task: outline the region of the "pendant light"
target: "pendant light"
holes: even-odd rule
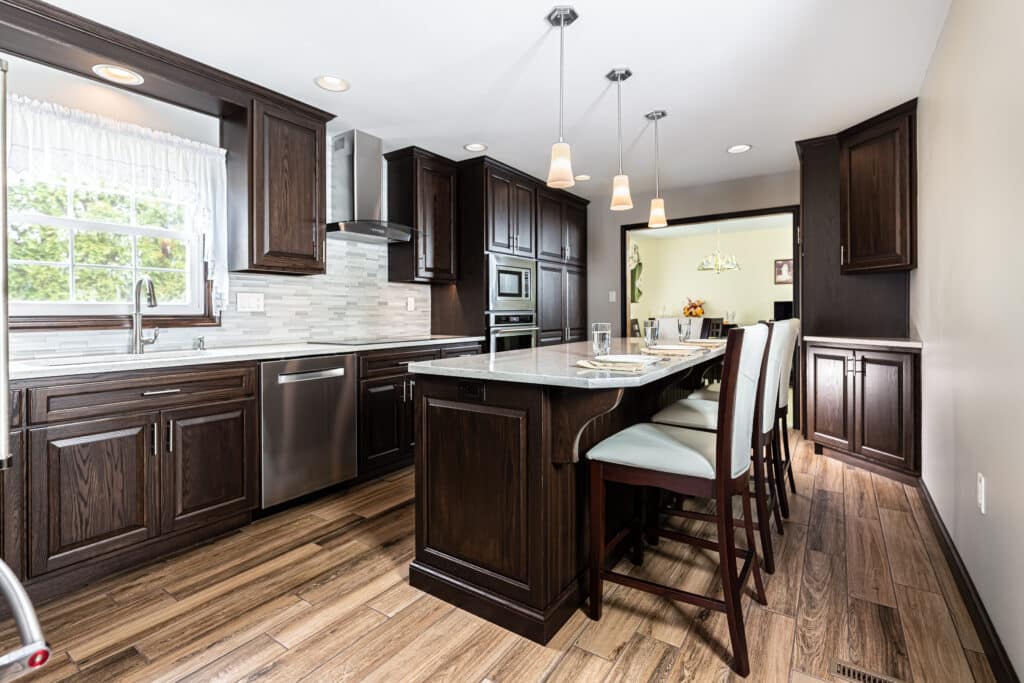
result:
[[[658,124],[659,120],[667,116],[667,112],[663,110],[655,110],[645,115],[647,119],[653,121],[654,125],[655,195],[651,201],[648,227],[652,228],[667,227],[667,222],[664,200],[660,195],[659,158],[659,143]]]
[[[618,127],[618,175],[614,176],[610,209],[614,211],[622,211],[632,209],[633,205],[630,194],[628,175],[624,174],[622,166],[622,105],[621,88],[622,82],[630,77],[633,73],[627,68],[617,68],[611,70],[605,77],[617,83]]]
[[[578,17],[577,13],[571,6],[555,6],[547,17],[548,23],[559,28],[560,53],[559,82],[559,116],[558,141],[552,145],[547,187],[556,188],[568,188],[575,185],[574,175],[572,171],[570,145],[564,141],[563,129],[564,125],[564,28],[574,22]]]

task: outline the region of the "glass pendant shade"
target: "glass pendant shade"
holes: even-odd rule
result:
[[[610,205],[610,209],[614,211],[620,211],[629,210],[633,208],[629,185],[629,179],[628,175],[621,174],[615,176],[613,180],[613,191]]]
[[[547,181],[547,186],[562,189],[575,186],[575,180],[571,165],[571,157],[570,144],[563,142],[557,142],[552,145],[550,166]]]
[[[667,227],[667,222],[664,200],[660,197],[656,197],[651,199],[648,227],[652,228]]]

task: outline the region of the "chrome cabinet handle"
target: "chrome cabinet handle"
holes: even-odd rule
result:
[[[158,455],[158,451],[159,447],[158,443],[159,435],[159,426],[157,422],[153,422],[151,430],[152,452],[153,457],[154,456]]]
[[[345,367],[339,367],[322,370],[278,375],[277,380],[278,384],[284,384],[318,380],[344,376],[345,372]]]
[[[154,396],[176,394],[181,392],[181,388],[176,388],[174,389],[168,389],[156,390],[144,391],[141,395],[145,397],[150,396]]]
[[[168,423],[168,453],[173,453],[174,449],[174,420],[169,418]]]
[[[403,379],[402,386],[402,401],[404,404],[407,400],[406,390],[407,382]]]
[[[845,265],[845,245],[841,245],[840,248],[840,266]]]

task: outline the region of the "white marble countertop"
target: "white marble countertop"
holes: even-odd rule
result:
[[[847,344],[861,346],[874,346],[898,348],[919,349],[923,348],[923,343],[919,340],[907,337],[899,338],[871,337],[844,337],[822,336],[805,336],[802,338],[804,342],[819,342],[826,343]]]
[[[180,350],[150,351],[138,356],[127,354],[63,356],[16,360],[10,362],[10,379],[20,380],[152,369],[258,360],[265,360],[342,354],[365,351],[479,342],[485,339],[479,336],[462,337],[445,335],[432,335],[431,337],[405,341],[399,340],[370,344],[323,344],[305,343],[212,348],[201,351]]]
[[[591,358],[591,342],[582,342],[480,355],[413,363],[408,366],[410,372],[429,375],[591,389],[639,387],[694,366],[709,359],[724,355],[725,340],[720,345],[689,357],[665,357],[637,375],[600,370],[591,370],[575,366],[578,360]],[[615,338],[612,344],[612,354],[640,353],[640,341],[635,339]]]

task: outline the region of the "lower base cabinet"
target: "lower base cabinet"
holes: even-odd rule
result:
[[[806,352],[808,437],[819,447],[829,448],[899,472],[920,475],[919,439],[920,421],[918,408],[920,400],[919,354],[898,348],[823,344],[815,342],[807,345]]]

